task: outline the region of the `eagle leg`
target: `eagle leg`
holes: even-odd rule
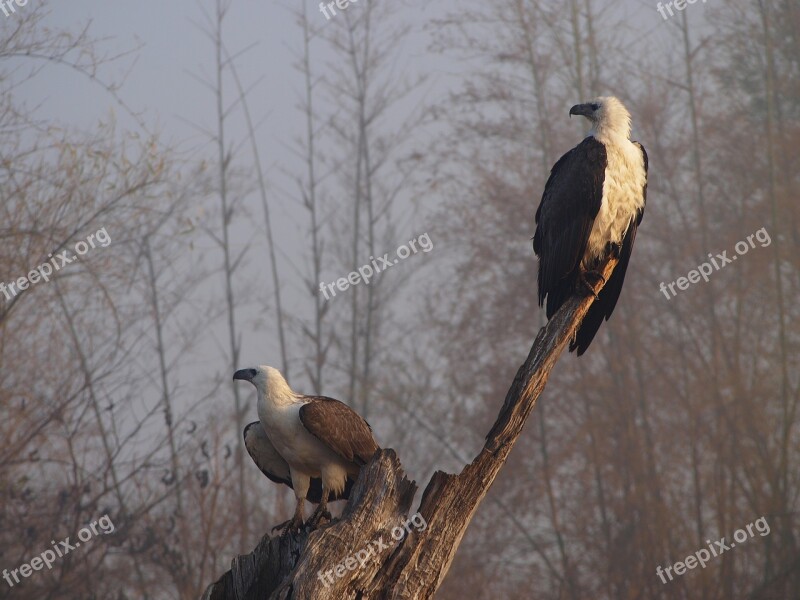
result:
[[[272,531],[281,530],[281,535],[285,535],[290,532],[295,532],[300,530],[303,525],[303,503],[304,501],[301,497],[298,501],[294,516],[290,519],[274,527]]]
[[[622,244],[614,242],[608,242],[606,246],[606,251],[608,255],[615,259],[619,259],[621,252],[622,248]]]
[[[323,480],[323,488],[321,501],[312,515],[307,522],[307,526],[314,527],[318,526],[321,520],[324,519],[331,522],[332,517],[331,513],[327,510],[327,503],[329,496],[329,488],[324,483],[324,478]]]
[[[598,296],[594,289],[594,285],[596,285],[598,281],[602,281],[604,285],[607,282],[600,272],[595,270],[589,270],[587,271],[582,271],[580,275],[580,282],[585,290],[596,298],[597,300]],[[589,277],[590,277],[596,280],[593,282],[589,281]]]

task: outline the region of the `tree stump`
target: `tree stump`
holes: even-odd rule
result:
[[[506,460],[547,381],[549,374],[569,341],[574,335],[595,297],[573,295],[538,333],[527,358],[517,373],[498,416],[479,454],[456,475],[437,471],[425,488],[411,528],[408,515],[418,486],[407,478],[393,449],[380,450],[362,470],[341,517],[310,532],[304,531],[283,537],[266,535],[250,554],[236,557],[229,571],[207,588],[202,600],[328,599],[411,599],[432,598],[444,579],[468,525]],[[607,281],[617,261],[610,258],[599,270]],[[602,281],[595,286],[595,293],[602,288]]]

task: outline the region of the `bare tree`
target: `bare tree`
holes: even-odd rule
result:
[[[340,171],[346,198],[351,199],[344,206],[345,213],[353,217],[336,225],[350,241],[340,265],[355,271],[379,254],[378,239],[385,243],[399,239],[395,223],[398,200],[409,180],[408,170],[400,166],[400,155],[418,119],[417,115],[400,119],[399,125],[392,124],[393,110],[421,84],[420,78],[398,77],[392,70],[397,51],[410,29],[408,25],[400,22],[398,8],[387,1],[364,5],[358,12],[346,11],[326,38],[335,56],[341,57],[340,61],[332,63],[326,83],[329,96],[339,111],[328,121],[337,145],[344,145],[354,160],[336,161],[333,166]],[[370,413],[371,387],[375,385],[373,366],[383,350],[378,342],[389,302],[384,281],[376,276],[368,285],[354,286],[348,290],[349,316],[346,330],[335,331],[342,353],[348,355],[342,369],[347,375],[346,397],[351,399],[366,418]]]
[[[302,31],[302,51],[297,58],[296,70],[303,76],[303,96],[299,104],[305,118],[305,137],[297,142],[297,155],[302,157],[305,167],[305,174],[296,178],[302,204],[309,216],[310,272],[303,277],[306,288],[313,300],[313,327],[301,326],[302,338],[310,342],[313,348],[312,357],[306,361],[305,371],[315,394],[322,394],[324,380],[323,374],[332,340],[328,336],[323,323],[331,305],[324,301],[318,286],[322,283],[323,262],[325,255],[325,247],[322,235],[323,222],[326,217],[321,213],[320,190],[320,179],[317,153],[320,124],[321,119],[315,113],[315,101],[319,79],[313,75],[312,42],[316,36],[308,19],[307,6],[303,1],[301,8],[294,12],[296,22]]]

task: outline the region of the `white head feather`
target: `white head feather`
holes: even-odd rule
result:
[[[260,395],[273,404],[280,405],[290,404],[296,401],[297,395],[291,389],[279,370],[267,365],[261,365],[256,368],[256,376],[251,380],[253,384],[257,389]]]
[[[593,126],[590,133],[600,141],[629,140],[631,131],[631,115],[619,99],[612,96],[603,96],[594,99],[588,103],[574,107],[569,114],[579,114],[589,119]],[[572,111],[576,109],[581,109],[576,112]]]
[[[631,131],[631,115],[623,104],[616,97],[610,96],[596,98],[595,102],[601,106],[596,113],[596,119],[594,123],[594,129],[599,134],[619,136],[629,139]]]

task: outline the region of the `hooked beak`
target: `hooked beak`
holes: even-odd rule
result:
[[[233,380],[240,380],[251,381],[256,375],[256,369],[251,368],[249,369],[242,369],[235,372],[233,376]]]
[[[573,115],[578,115],[590,118],[593,116],[594,112],[590,103],[585,103],[572,106],[569,112],[570,117]]]

